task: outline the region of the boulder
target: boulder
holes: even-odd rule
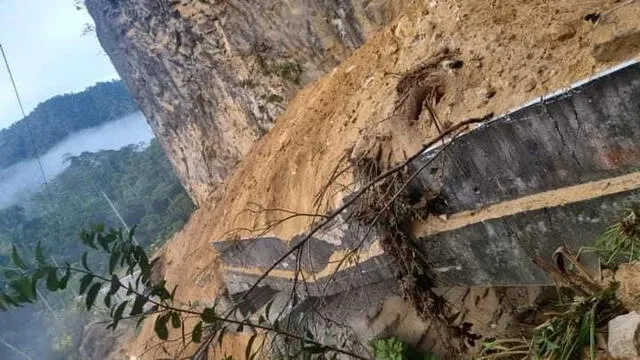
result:
[[[608,348],[609,352],[613,357],[623,359],[637,359],[640,355],[638,344],[640,324],[640,314],[634,311],[627,314],[618,316],[609,322],[609,327]]]

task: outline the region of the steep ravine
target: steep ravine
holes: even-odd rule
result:
[[[284,109],[287,103],[303,85],[318,78],[339,63],[378,29],[387,24],[404,9],[409,0],[305,0],[301,1],[195,0],[170,1],[166,0],[87,0],[86,5],[96,24],[96,30],[101,43],[121,76],[128,84],[173,164],[182,182],[194,200],[201,204],[225,177],[254,141],[271,128],[275,119]]]

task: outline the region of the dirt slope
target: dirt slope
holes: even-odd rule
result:
[[[306,87],[289,105],[272,130],[256,144],[237,169],[210,201],[195,213],[188,225],[165,247],[166,277],[170,285],[179,284],[182,299],[199,299],[204,303],[213,300],[221,281],[216,275],[216,257],[209,243],[236,236],[246,237],[269,221],[283,216],[282,212],[269,211],[256,214],[245,210],[259,205],[271,209],[277,208],[306,213],[314,212],[314,196],[324,187],[341,158],[374,151],[390,164],[399,161],[418,150],[421,144],[438,132],[434,113],[439,127],[490,113],[501,114],[530,100],[566,86],[608,67],[638,55],[640,40],[640,5],[636,2],[581,0],[546,1],[542,0],[444,0],[417,1],[407,13],[375,36],[326,77]],[[269,233],[286,238],[302,232],[310,224],[311,218],[295,218],[274,229]],[[152,333],[149,322],[131,351],[137,354]],[[323,204],[322,210],[330,209],[340,202],[344,194],[336,193]],[[348,172],[341,180],[350,181]]]

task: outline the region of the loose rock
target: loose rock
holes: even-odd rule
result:
[[[617,358],[637,358],[640,354],[637,345],[638,334],[640,326],[640,315],[636,311],[616,317],[609,322],[608,350],[611,355]]]

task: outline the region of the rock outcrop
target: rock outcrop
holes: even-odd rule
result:
[[[200,204],[229,172],[256,139],[270,129],[274,120],[284,109],[285,104],[301,86],[327,72],[358,47],[377,29],[386,24],[408,4],[410,0],[314,0],[298,1],[276,0],[263,1],[231,0],[186,1],[152,0],[127,1],[121,0],[86,0],[86,6],[95,21],[99,40],[121,76],[127,83],[172,162],[183,184],[195,201]]]

